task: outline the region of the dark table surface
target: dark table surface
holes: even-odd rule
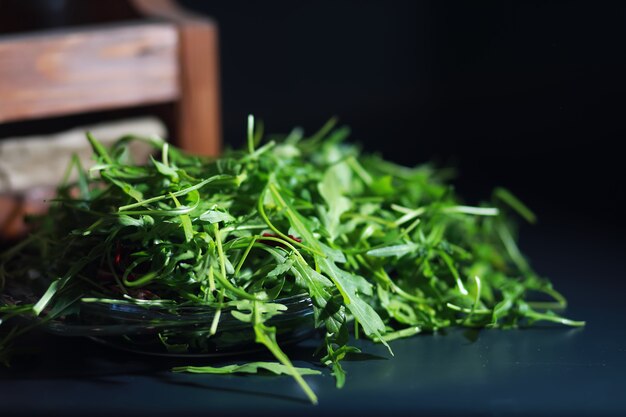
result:
[[[570,301],[567,317],[588,320],[584,329],[548,326],[506,331],[486,330],[474,335],[458,330],[392,342],[395,358],[390,358],[383,347],[362,341],[355,342],[369,355],[345,364],[348,375],[346,386],[338,391],[329,373],[306,378],[319,397],[319,406],[309,405],[300,390],[290,377],[174,374],[167,370],[173,366],[189,363],[219,365],[230,363],[226,360],[190,360],[148,357],[109,349],[88,340],[34,334],[25,342],[36,349],[16,357],[11,368],[0,370],[0,415],[49,415],[78,416],[138,414],[155,416],[236,415],[387,415],[391,414],[431,415],[626,415],[626,305],[623,301],[626,250],[621,239],[598,239],[594,229],[544,228],[527,231],[523,236],[522,247],[541,274],[549,276]],[[290,349],[289,353],[299,366],[312,366],[308,361],[317,344],[314,340]]]

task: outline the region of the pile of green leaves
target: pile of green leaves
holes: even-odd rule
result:
[[[279,364],[256,363],[226,368],[180,368],[176,371],[223,373],[267,369],[293,376],[314,403],[316,396],[301,377],[308,371],[294,368],[276,340],[276,329],[266,322],[286,308],[275,300],[307,292],[314,303],[316,324],[325,334],[320,351],[321,363],[331,368],[339,387],[346,381],[341,359],[357,349],[349,345],[350,330],[386,345],[392,340],[453,326],[475,327],[512,327],[544,320],[575,326],[584,324],[564,319],[550,310],[565,307],[565,299],[544,279],[535,274],[518,249],[511,211],[532,222],[535,216],[509,192],[497,188],[489,205],[464,206],[442,172],[427,165],[408,169],[374,155],[362,155],[356,146],[344,142],[348,128],[335,129],[333,120],[308,139],[297,129],[286,136],[263,142],[250,117],[247,149],[226,152],[221,158],[209,160],[186,154],[157,138],[123,137],[108,150],[89,134],[96,165],[85,171],[74,158],[71,169],[78,171],[78,181],[62,185],[48,215],[40,220],[39,231],[3,255],[0,285],[11,280],[25,280],[41,286],[41,298],[32,304],[0,305],[5,337],[0,350],[26,329],[6,322],[11,316],[22,314],[53,316],[61,314],[82,298],[119,299],[145,304],[167,302],[212,305],[218,312],[226,306],[235,306],[234,315],[254,328],[256,340],[275,356]],[[156,156],[143,166],[133,162],[127,145],[137,139],[153,144]],[[218,313],[211,331],[220,329]]]

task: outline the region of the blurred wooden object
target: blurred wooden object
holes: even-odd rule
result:
[[[140,26],[128,27],[104,28],[97,30],[65,31],[41,35],[28,35],[0,40],[0,122],[30,119],[52,116],[60,116],[93,110],[100,110],[138,105],[179,99],[179,88],[177,54],[177,31],[168,24],[145,24]]]
[[[97,14],[99,9],[107,9],[101,15],[110,16],[113,10],[119,13],[121,22],[72,27],[45,31],[21,32],[0,36],[0,123],[113,109],[167,102],[175,103],[172,119],[174,123],[172,137],[174,142],[189,152],[205,155],[216,155],[220,149],[220,127],[218,57],[218,34],[216,24],[208,19],[185,12],[169,0],[110,0],[106,2],[89,2],[89,13]],[[2,16],[11,16],[11,8],[3,5]],[[1,20],[3,26],[12,24]]]
[[[192,14],[180,8],[171,0],[111,0],[95,2],[80,0],[0,0],[0,124],[24,121],[37,125],[37,120],[165,103],[168,114],[164,115],[169,128],[171,141],[189,152],[202,155],[218,155],[221,143],[219,74],[217,26],[212,20]],[[24,233],[21,218],[22,213],[42,212],[37,190],[30,190],[17,195],[0,195],[0,239],[14,238]]]

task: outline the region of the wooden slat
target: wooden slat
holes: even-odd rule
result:
[[[176,135],[178,144],[183,148],[193,153],[210,156],[218,155],[221,151],[220,96],[219,88],[218,35],[217,26],[208,22],[194,22],[179,26],[181,74],[181,97],[177,104],[177,118]]]
[[[174,25],[167,23],[150,23],[48,33],[35,35],[2,37],[0,41],[0,122],[20,120],[155,103],[176,100],[179,96],[178,49],[178,33]]]

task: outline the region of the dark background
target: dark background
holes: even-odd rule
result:
[[[499,184],[510,188],[539,213],[540,227],[557,224],[590,233],[589,238],[620,238],[623,229],[624,185],[622,141],[626,135],[624,116],[626,103],[626,3],[570,2],[519,2],[363,1],[269,2],[243,1],[211,2],[187,0],[181,4],[214,17],[220,25],[224,132],[228,144],[242,144],[246,114],[253,113],[264,120],[269,132],[286,132],[296,124],[315,131],[328,117],[336,115],[353,129],[352,139],[393,160],[410,165],[431,160],[458,168],[457,188],[470,202],[489,197],[491,189]]]
[[[223,121],[225,142],[232,147],[244,143],[246,116],[251,113],[264,120],[267,132],[287,132],[297,124],[312,133],[333,115],[353,129],[352,140],[407,166],[429,161],[458,168],[457,188],[470,204],[489,197],[492,187],[507,186],[538,213],[542,230],[569,230],[576,238],[623,241],[625,199],[622,142],[626,132],[624,117],[626,104],[626,2],[500,2],[464,2],[381,0],[257,1],[247,0],[212,1],[182,0],[181,5],[214,18],[220,26]],[[23,10],[32,27],[51,27],[77,23],[63,13],[70,0],[0,0],[0,6]],[[36,123],[41,130],[52,131],[100,119],[102,114]],[[34,125],[27,123],[0,126],[0,138],[23,133]]]

